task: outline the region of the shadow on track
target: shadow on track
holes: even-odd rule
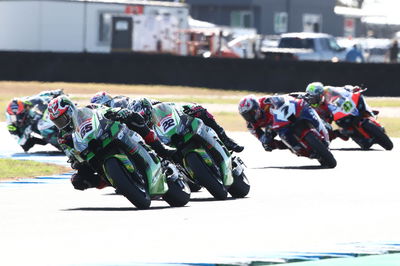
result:
[[[161,207],[150,207],[150,208],[146,210],[142,210],[134,207],[84,207],[67,209],[63,209],[60,211],[146,211],[153,210],[168,209],[173,207],[167,206],[163,206]]]
[[[318,165],[308,165],[304,166],[273,166],[257,167],[253,167],[250,169],[277,169],[294,170],[311,170],[328,169]]]
[[[368,152],[368,151],[372,152],[379,151],[383,151],[379,149],[371,149],[371,148],[366,150],[359,148],[330,148],[330,150],[335,151],[357,151]]]
[[[204,202],[221,201],[226,201],[235,200],[238,198],[228,197],[227,199],[223,200],[219,200],[212,197],[208,198],[192,198],[191,197],[190,202]]]

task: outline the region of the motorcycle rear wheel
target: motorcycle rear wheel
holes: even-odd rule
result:
[[[386,134],[383,129],[378,126],[369,120],[367,120],[363,123],[363,127],[366,132],[367,132],[374,138],[375,142],[381,146],[386,150],[392,150],[393,148],[393,143],[390,139]]]
[[[205,162],[200,158],[198,154],[192,152],[187,154],[185,158],[190,168],[194,172],[195,178],[199,181],[200,185],[204,186],[214,197],[219,200],[223,200],[227,199],[228,194],[227,190],[222,182],[221,178],[216,176],[209,168]]]
[[[150,196],[146,188],[134,181],[131,176],[137,175],[137,172],[132,173],[128,173],[126,169],[122,166],[118,159],[111,157],[105,161],[104,165],[107,172],[111,177],[114,183],[114,187],[118,190],[118,192],[124,196],[134,205],[139,209],[149,209],[151,202]],[[137,177],[139,181],[139,176],[137,176]]]
[[[306,134],[304,138],[311,147],[320,158],[318,160],[323,167],[328,168],[335,168],[337,164],[336,160],[333,155],[327,147],[311,132],[310,132]]]

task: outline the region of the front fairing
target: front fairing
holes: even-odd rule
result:
[[[279,107],[271,108],[270,111],[273,116],[273,120],[272,129],[276,130],[280,130],[279,129],[287,126],[294,122],[294,121],[298,115],[299,110],[301,110],[301,105],[304,103],[301,101],[291,100],[287,98],[283,97],[281,97],[283,101]]]
[[[181,120],[180,113],[172,106],[166,103],[160,103],[153,107],[151,121],[154,126],[155,132],[162,142],[168,145],[172,144],[172,137],[177,134],[180,133],[182,125]]]
[[[96,113],[92,110],[88,108],[77,109],[73,114],[72,119],[74,131],[73,137],[74,147],[77,151],[82,152],[87,149],[90,141],[94,139],[99,135],[99,131],[103,131],[99,128],[100,122]]]
[[[334,122],[346,116],[356,116],[360,115],[358,110],[357,105],[359,98],[357,94],[354,94],[348,91],[345,91],[339,95],[332,98],[328,107],[331,112],[333,115]]]

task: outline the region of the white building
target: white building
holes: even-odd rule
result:
[[[146,51],[151,52],[155,51],[182,54],[187,54],[186,37],[182,31],[188,27],[189,10],[187,4],[168,2],[123,0],[1,0],[0,5],[0,50],[13,51],[39,51],[62,52],[97,52],[124,51]]]

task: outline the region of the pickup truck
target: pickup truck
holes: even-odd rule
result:
[[[345,48],[340,47],[334,37],[328,34],[320,33],[310,33],[302,32],[300,33],[290,33],[282,34],[277,47],[262,48],[261,52],[266,59],[281,60],[299,60],[322,61],[331,61],[335,62],[340,61],[344,61],[347,52]]]

